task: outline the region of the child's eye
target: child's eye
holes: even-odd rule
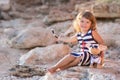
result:
[[[90,22],[85,22],[88,23]]]

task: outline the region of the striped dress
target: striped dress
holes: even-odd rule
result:
[[[81,52],[72,52],[71,54],[76,57],[82,56],[82,60],[81,58],[79,65],[84,66],[89,66],[90,65],[91,55],[88,48],[86,46],[87,42],[89,44],[97,45],[98,44],[94,39],[92,35],[92,30],[89,30],[86,34],[82,36],[82,34],[80,33],[77,34],[77,38],[79,43],[80,49],[79,51]]]

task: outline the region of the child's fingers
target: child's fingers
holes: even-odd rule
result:
[[[100,49],[98,50],[105,51],[107,48],[107,46],[101,45],[100,44],[98,48]]]
[[[88,43],[86,45],[87,49],[88,48],[92,45]]]

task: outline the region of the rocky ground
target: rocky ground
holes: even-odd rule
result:
[[[10,70],[14,65],[18,64],[18,61],[20,57],[24,54],[31,53],[40,53],[41,57],[39,57],[40,61],[36,64],[34,64],[34,66],[38,66],[40,67],[47,68],[51,66],[57,62],[60,58],[69,52],[69,49],[67,45],[56,44],[55,39],[51,32],[51,29],[54,29],[57,35],[58,34],[65,33],[71,26],[73,20],[78,12],[79,11],[81,11],[85,9],[91,9],[91,4],[95,3],[94,0],[87,0],[83,1],[77,0],[66,0],[71,2],[67,3],[63,1],[65,0],[55,0],[55,4],[49,3],[51,1],[47,0],[31,0],[28,5],[27,0],[11,0],[11,4],[14,6],[8,6],[1,8],[0,9],[1,10],[0,15],[0,80],[119,80],[120,78],[120,67],[119,69],[120,63],[120,36],[119,38],[120,32],[120,15],[118,15],[119,11],[120,11],[119,4],[115,5],[113,4],[117,4],[114,2],[110,5],[114,5],[114,8],[107,4],[103,4],[100,7],[100,3],[95,5],[96,6],[94,12],[96,12],[97,22],[98,31],[108,46],[108,49],[105,54],[105,64],[103,68],[103,69],[90,68],[86,67],[78,67],[80,66],[73,67],[63,71],[61,71],[53,75],[41,76],[35,76],[23,78],[19,77],[11,76],[9,72],[9,68]],[[114,16],[113,16],[107,15],[110,11],[110,13],[113,11],[112,15],[115,13]],[[103,15],[98,14],[98,12],[104,12],[107,14]],[[106,10],[106,6],[108,6],[110,10]],[[46,54],[42,55],[43,51],[45,53],[46,50]],[[44,56],[49,55],[48,58]],[[57,3],[58,7],[55,7]],[[99,9],[100,11],[96,10]],[[74,48],[70,46],[69,46],[69,47]],[[45,37],[48,36],[50,37]]]

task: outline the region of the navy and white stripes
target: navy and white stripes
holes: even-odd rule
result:
[[[86,46],[82,45],[84,41],[85,44],[97,44],[97,43],[94,39],[92,35],[92,31],[90,30],[89,29],[88,33],[86,33],[83,37],[81,33],[79,33],[78,32],[77,37],[80,47],[81,50],[79,51],[83,51],[84,48],[84,51],[88,51],[88,48]]]
[[[90,54],[89,50],[86,46],[86,44],[91,44],[96,45],[97,43],[94,39],[92,35],[92,31],[90,30],[84,35],[81,34],[83,33],[79,33],[78,32],[77,37],[80,47],[80,52],[76,52],[72,53],[71,54],[77,57],[82,56],[81,58],[82,58],[79,64],[79,65],[86,66],[90,65],[91,54]]]

